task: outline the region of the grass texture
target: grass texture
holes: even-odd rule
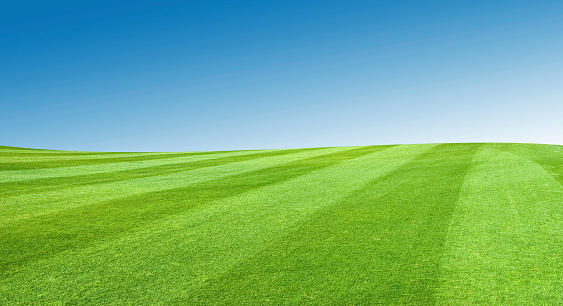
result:
[[[0,147],[0,305],[53,304],[120,304],[281,305],[285,304],[340,305],[407,304],[422,305],[523,304],[552,305],[563,303],[563,146],[529,144],[428,144],[276,150],[171,153],[111,153],[55,151]]]

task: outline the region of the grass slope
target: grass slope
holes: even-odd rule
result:
[[[526,144],[431,144],[278,150],[182,153],[110,153],[53,151],[0,147],[0,304],[264,304],[332,304],[355,305],[384,304],[561,304],[563,295],[563,244],[563,150],[562,146]]]

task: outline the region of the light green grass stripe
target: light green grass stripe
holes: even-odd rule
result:
[[[563,231],[563,188],[546,170],[530,160],[506,152],[495,150],[495,145],[489,145],[481,150],[476,158],[476,165],[467,178],[462,191],[457,210],[453,218],[445,248],[447,252],[442,261],[442,284],[437,293],[437,301],[444,305],[467,304],[554,305],[563,303],[563,246],[561,242]]]
[[[537,163],[541,166],[563,185],[563,146],[555,145],[541,145],[533,144],[507,145],[495,144],[495,148],[504,151],[516,154],[525,158],[530,159]]]
[[[148,160],[156,158],[164,158],[173,157],[178,154],[159,153],[125,154],[120,154],[94,155],[90,154],[80,155],[69,155],[61,156],[46,154],[35,154],[31,155],[13,154],[4,154],[0,150],[0,173],[4,174],[14,172],[21,172],[27,170],[54,169],[47,167],[28,168],[22,169],[12,169],[7,167],[7,165],[11,165],[15,167],[17,165],[23,165],[25,168],[29,164],[45,165],[56,164],[65,165],[65,167],[76,167],[94,164],[95,165],[99,162],[103,162],[114,159],[125,159],[125,162],[131,162],[126,159],[137,159],[139,160],[145,158]],[[118,160],[113,163],[119,162]]]
[[[94,159],[73,159],[69,160],[67,159],[47,158],[37,161],[33,161],[31,160],[23,162],[7,162],[5,161],[0,163],[0,171],[20,170],[43,169],[64,167],[63,168],[69,167],[106,164],[113,163],[136,162],[141,162],[156,159],[164,159],[176,157],[180,157],[202,155],[210,155],[224,153],[228,152],[217,151],[215,152],[176,153],[150,154],[145,154],[140,156],[110,157],[106,157]]]
[[[269,157],[274,156],[282,156],[305,151],[320,150],[317,148],[312,149],[285,150],[279,151],[257,151],[253,153],[240,155],[206,159],[172,164],[158,165],[137,169],[108,172],[97,174],[78,175],[59,178],[52,178],[22,181],[6,183],[0,183],[0,196],[12,196],[42,192],[50,190],[60,190],[73,187],[108,183],[135,179],[152,177],[190,171],[200,168],[215,166],[225,164]]]
[[[42,153],[47,152],[58,153],[56,152],[65,153],[74,153],[78,151],[62,151],[52,150],[38,149],[24,148],[5,146],[1,146],[0,144],[0,151],[4,152],[17,153],[37,153],[44,154]]]
[[[91,161],[86,165],[63,165],[64,161],[61,160],[59,165],[55,158],[51,163],[58,166],[51,168],[37,168],[0,171],[0,183],[12,182],[50,178],[63,177],[75,175],[81,175],[138,169],[161,165],[167,165],[181,163],[190,161],[210,159],[211,158],[252,154],[252,151],[236,151],[232,152],[206,154],[184,155],[180,154],[152,155],[140,155],[131,160],[127,160],[128,157],[117,158],[115,162],[100,163],[96,163],[95,160]]]
[[[2,281],[2,296],[12,302],[54,302],[52,293],[56,292],[58,298],[72,302],[96,299],[101,303],[113,302],[126,303],[142,300],[146,303],[160,302],[164,303],[189,301],[190,291],[198,286],[205,280],[220,274],[285,235],[287,229],[293,226],[317,210],[332,204],[376,177],[384,175],[430,149],[435,145],[411,145],[391,148],[357,158],[306,174],[284,182],[218,201],[186,214],[169,217],[130,235],[123,235],[119,239],[102,243],[85,250],[78,257],[75,250],[30,264],[20,273]],[[143,282],[143,287],[130,287],[131,283]]]
[[[189,171],[163,175],[101,184],[81,186],[17,196],[0,198],[0,225],[45,214],[51,213],[85,205],[91,205],[97,202],[107,201],[146,193],[167,190],[184,187],[189,185],[242,173],[264,169],[303,159],[350,150],[358,147],[338,147],[299,152],[286,155],[267,157],[209,167],[201,168]]]
[[[26,154],[10,153],[0,150],[0,163],[7,162],[13,163],[22,162],[39,162],[50,161],[65,162],[78,160],[105,159],[129,157],[138,157],[164,155],[174,155],[174,153],[129,153],[107,154],[75,154],[71,155],[55,154],[50,154],[46,153],[42,154],[35,153],[31,154]]]
[[[256,153],[256,151],[238,151],[234,152],[204,155],[197,155],[181,157],[173,157],[161,159],[155,159],[132,162],[120,162],[104,164],[79,166],[22,170],[12,170],[0,172],[0,183],[15,182],[29,180],[34,180],[52,178],[67,177],[85,175],[89,175],[130,170],[143,169],[158,166],[180,164],[188,162],[208,160],[225,157],[246,155]],[[271,150],[272,153],[277,150]]]

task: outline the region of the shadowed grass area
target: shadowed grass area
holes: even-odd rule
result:
[[[78,152],[39,151],[0,147],[0,164],[5,162],[0,192],[0,270],[0,304],[201,304],[244,305],[314,304],[361,305],[386,304],[559,304],[562,294],[563,247],[559,244],[563,230],[563,149],[559,146],[523,144],[443,144],[258,151],[181,153],[120,153],[115,158],[92,152],[83,160]],[[24,164],[27,157],[31,165],[12,170],[15,164]],[[58,164],[55,154],[61,154]]]

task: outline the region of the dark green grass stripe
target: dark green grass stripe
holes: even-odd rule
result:
[[[400,304],[427,305],[434,303],[434,291],[439,281],[439,268],[437,264],[441,256],[451,216],[454,212],[463,183],[479,144],[449,144],[439,146],[382,178],[378,178],[343,201],[322,211],[262,253],[254,256],[223,276],[210,280],[193,295],[194,301],[227,304],[233,303],[252,304],[266,304],[274,301],[278,304],[297,304],[309,302],[321,305],[329,304],[348,305]]]
[[[140,155],[122,157],[110,158],[75,159],[65,160],[57,159],[56,156],[49,156],[49,158],[42,161],[33,160],[35,161],[7,162],[0,162],[0,171],[15,170],[45,169],[54,168],[94,165],[98,165],[114,163],[131,162],[138,162],[161,159],[192,156],[217,154],[229,152],[216,151],[214,152],[199,152],[181,153],[149,155]],[[40,156],[33,155],[35,158]]]
[[[153,177],[162,175],[188,171],[207,167],[223,165],[230,163],[247,161],[260,158],[288,155],[299,152],[318,150],[322,148],[312,148],[310,149],[298,149],[274,151],[249,151],[249,154],[216,158],[197,161],[191,161],[171,164],[167,164],[134,169],[93,174],[79,175],[72,176],[69,172],[69,176],[61,177],[0,183],[0,196],[14,196],[57,189],[58,190],[71,187],[115,182],[141,178]]]
[[[49,214],[4,226],[0,233],[0,270],[3,274],[27,262],[74,248],[86,247],[97,241],[108,239],[125,232],[137,229],[167,216],[180,213],[208,203],[288,180],[310,172],[387,148],[392,146],[362,147],[302,160],[275,167],[259,170],[195,184],[180,188],[143,194],[71,209],[66,211]]]

